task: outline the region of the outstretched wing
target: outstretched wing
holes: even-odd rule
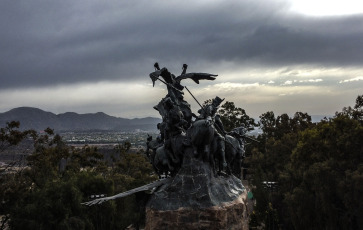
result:
[[[176,76],[176,81],[180,83],[181,80],[186,79],[192,79],[195,83],[199,84],[199,81],[202,80],[215,80],[218,75],[206,73],[186,73],[188,74],[183,74],[177,77]]]

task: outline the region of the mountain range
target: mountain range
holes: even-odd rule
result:
[[[150,131],[156,131],[157,123],[161,122],[161,118],[154,118],[150,117],[130,119],[114,117],[101,112],[84,114],[79,114],[72,112],[68,112],[60,114],[56,114],[49,112],[47,112],[37,108],[27,107],[19,107],[3,113],[0,113],[0,127],[5,127],[6,122],[15,121],[19,121],[21,130],[32,129],[39,131],[43,130],[49,127],[57,132],[64,131],[90,131],[94,130],[111,131],[133,131],[137,130]]]
[[[63,113],[58,115],[50,112],[47,112],[37,108],[27,107],[19,107],[0,114],[0,127],[5,127],[6,122],[15,121],[19,121],[21,130],[32,129],[39,131],[43,130],[49,127],[53,129],[57,132],[66,131],[96,131],[94,130],[103,131],[133,131],[137,130],[150,131],[157,131],[156,124],[162,121],[160,118],[147,117],[145,118],[136,118],[132,119],[120,118],[108,115],[102,112],[83,114],[79,114],[72,112]],[[331,117],[333,116],[311,115],[313,122],[318,122],[325,117]]]

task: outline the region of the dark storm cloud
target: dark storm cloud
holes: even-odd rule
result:
[[[261,1],[224,1],[211,3],[163,1],[116,1],[112,2],[86,1],[63,1],[53,2],[52,1],[1,1],[0,6],[1,11],[0,18],[0,70],[1,88],[40,86],[80,82],[122,79],[126,81],[140,80],[153,70],[153,62],[159,61],[161,65],[181,69],[182,62],[196,66],[206,63],[216,64],[222,61],[232,62],[238,65],[255,63],[270,66],[297,64],[308,64],[332,66],[339,65],[357,66],[363,62],[363,27],[363,16],[326,18],[309,18],[291,14],[286,11],[288,5],[283,2],[274,3]]]

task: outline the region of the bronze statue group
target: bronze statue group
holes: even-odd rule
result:
[[[177,174],[183,162],[183,156],[185,148],[193,148],[194,156],[195,157],[209,163],[213,170],[215,176],[233,174],[239,178],[241,177],[241,167],[244,156],[244,137],[246,130],[243,126],[234,129],[228,133],[225,130],[218,112],[219,107],[224,100],[217,96],[208,103],[202,106],[191,93],[187,87],[180,84],[183,79],[191,79],[198,84],[200,80],[215,80],[217,75],[205,73],[186,73],[187,69],[187,65],[183,64],[183,69],[181,75],[176,77],[165,68],[160,69],[158,63],[154,63],[155,71],[149,74],[154,86],[157,80],[162,82],[167,86],[168,94],[153,108],[158,111],[162,118],[162,122],[156,126],[160,132],[156,140],[152,140],[152,136],[148,136],[146,153],[156,172],[161,176],[173,176]],[[184,87],[201,107],[198,111],[199,115],[194,114],[189,103],[184,100]]]
[[[160,114],[163,121],[156,126],[160,132],[155,141],[148,135],[146,154],[159,178],[168,177],[163,180],[159,180],[151,183],[113,196],[96,199],[82,204],[89,205],[100,204],[106,201],[127,196],[131,194],[147,190],[154,194],[149,202],[149,206],[161,210],[173,210],[181,207],[202,206],[209,207],[220,203],[234,200],[244,189],[241,180],[241,168],[244,155],[245,138],[246,129],[242,126],[226,132],[218,112],[219,107],[224,100],[217,96],[209,102],[202,106],[190,92],[188,88],[180,84],[182,79],[191,79],[198,84],[200,80],[214,80],[217,75],[205,73],[186,73],[188,65],[184,64],[182,74],[176,77],[165,68],[160,69],[159,65],[155,63],[155,71],[149,74],[153,82],[160,81],[166,85],[169,93],[154,107]],[[184,93],[182,89],[186,89],[201,107],[196,115],[192,112],[190,104],[184,100]]]

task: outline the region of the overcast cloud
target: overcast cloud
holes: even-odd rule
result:
[[[177,75],[181,72],[182,63],[188,63],[190,72],[208,72],[218,74],[217,81],[203,82],[198,86],[189,81],[185,82],[202,101],[218,95],[234,102],[255,117],[271,109],[277,113],[302,111],[311,114],[331,114],[345,106],[353,104],[357,95],[363,92],[363,11],[353,14],[322,16],[312,16],[292,11],[293,1],[140,1],[57,1],[0,1],[0,113],[19,106],[31,106],[57,113],[72,111],[81,113],[102,111],[111,115],[127,117],[159,116],[151,109],[165,94],[164,86],[158,85],[152,88],[148,74],[153,71],[153,63],[157,61]]]

